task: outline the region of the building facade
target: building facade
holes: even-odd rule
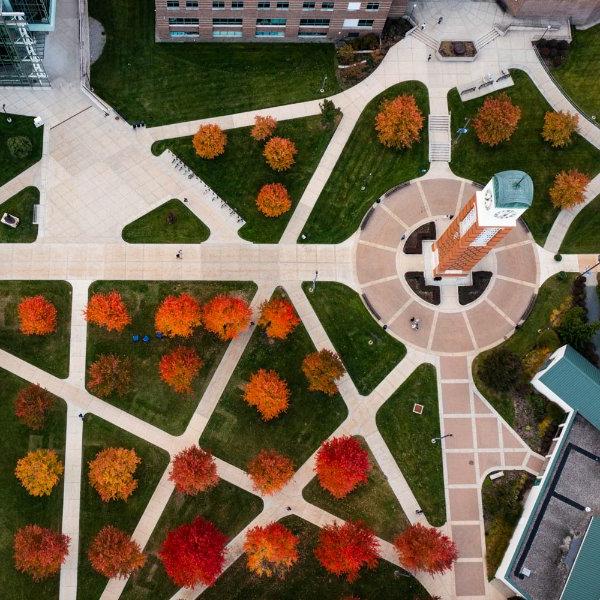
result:
[[[380,34],[389,15],[402,15],[406,8],[407,0],[344,1],[340,0],[156,0],[156,41],[260,41],[333,41],[348,37],[356,37],[368,33]]]
[[[528,19],[561,19],[570,18],[573,24],[577,26],[588,26],[600,21],[600,0],[501,0],[500,4],[504,6],[511,14],[519,18]]]

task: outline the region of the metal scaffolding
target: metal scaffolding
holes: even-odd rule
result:
[[[23,12],[26,20],[30,24],[46,24],[50,23],[50,0],[8,0],[13,12]]]

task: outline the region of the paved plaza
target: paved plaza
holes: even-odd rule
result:
[[[166,159],[150,153],[153,141],[192,134],[201,122],[216,122],[226,129],[251,124],[257,114],[270,114],[281,120],[319,114],[318,100],[136,131],[110,111],[107,115],[80,87],[77,3],[60,1],[59,28],[49,36],[48,54],[58,46],[68,58],[51,66],[51,90],[0,89],[0,98],[9,112],[41,116],[45,122],[43,160],[0,188],[0,203],[30,184],[40,188],[41,220],[35,244],[0,244],[1,280],[66,280],[73,286],[69,378],[62,380],[4,351],[0,351],[0,366],[64,399],[68,407],[62,531],[71,537],[71,550],[60,576],[60,600],[76,600],[83,424],[78,413],[92,413],[174,455],[199,439],[251,337],[248,331],[230,343],[183,434],[176,437],[90,394],[85,387],[87,324],[83,317],[91,282],[98,280],[203,280],[254,281],[259,287],[251,305],[255,312],[280,284],[286,290],[316,347],[335,349],[300,285],[313,279],[342,282],[364,297],[381,326],[407,346],[407,354],[368,396],[361,396],[347,374],[340,382],[340,391],[349,413],[333,435],[362,435],[410,521],[426,523],[416,499],[375,424],[376,412],[420,364],[431,363],[437,370],[441,433],[453,435],[442,441],[447,522],[442,528],[458,545],[459,558],[453,570],[443,576],[416,575],[429,593],[447,599],[504,598],[507,594],[487,579],[481,484],[493,470],[520,469],[536,475],[544,471],[544,458],[532,451],[475,387],[470,367],[475,355],[509,337],[526,313],[542,282],[560,270],[577,271],[595,262],[593,255],[565,255],[559,264],[552,259],[577,211],[561,211],[542,249],[521,224],[485,259],[482,269],[493,272],[489,286],[477,301],[462,307],[455,292],[447,292],[440,309],[422,300],[407,286],[405,272],[422,270],[423,255],[404,255],[404,240],[419,226],[434,220],[440,232],[476,190],[472,182],[455,177],[446,161],[433,161],[428,173],[379,201],[365,226],[342,244],[297,244],[297,240],[365,105],[382,91],[401,81],[418,80],[427,85],[432,115],[448,115],[447,96],[449,89],[506,68],[524,69],[553,108],[575,111],[537,60],[530,41],[540,36],[540,29],[510,30],[486,43],[475,62],[446,63],[426,60],[431,51],[426,39],[410,35],[394,46],[371,76],[332,98],[344,115],[278,244],[252,244],[238,237],[239,221],[212,199],[207,187],[178,173]],[[123,226],[172,198],[189,198],[188,206],[212,231],[206,243],[183,246],[183,260],[176,260],[174,245],[128,245],[120,238]],[[416,19],[432,23],[444,15],[443,25],[425,30],[432,40],[460,34],[461,39],[479,39],[503,18],[494,2],[422,1]],[[228,544],[227,567],[241,555],[244,536],[248,528],[282,518],[290,512],[320,526],[337,518],[303,499],[302,490],[313,478],[314,455],[299,468],[291,482],[278,494],[264,498],[264,510]],[[174,488],[165,471],[132,536],[142,547],[148,541]],[[219,476],[247,491],[253,490],[247,473],[218,459]],[[600,130],[581,117],[580,134],[600,149]],[[102,600],[117,600],[128,581],[112,579],[101,596]],[[399,564],[392,544],[380,539],[383,559]],[[201,596],[202,588],[178,591],[173,598],[189,600]],[[586,204],[600,192],[599,175],[590,183]],[[410,317],[418,317],[422,327],[411,329]]]

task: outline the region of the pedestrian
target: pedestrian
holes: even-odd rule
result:
[[[188,200],[185,196],[184,199],[184,203],[188,203]]]
[[[418,509],[414,512],[418,515],[419,515],[423,514],[423,510],[419,509]]]
[[[84,415],[81,413],[79,413],[78,416],[83,422],[84,419]]]
[[[432,54],[429,54],[427,59],[428,63],[431,59],[432,57]]]
[[[176,258],[178,259],[182,259],[182,250],[180,249],[176,254]]]
[[[443,19],[443,16],[439,18],[437,23],[438,25],[442,23]]]
[[[426,22],[424,22],[420,25],[420,29],[423,31],[424,30],[426,26]]]
[[[291,511],[291,507],[289,506],[287,506],[286,509],[288,512]]]
[[[420,319],[415,319],[414,326],[415,324],[415,330],[419,330],[420,323]]]
[[[410,322],[413,323],[415,322],[415,318],[414,316],[410,318]]]

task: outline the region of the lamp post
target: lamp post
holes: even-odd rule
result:
[[[551,25],[547,25],[545,30],[542,35],[538,41],[541,41],[544,37],[549,31],[551,29]]]
[[[413,2],[411,10],[409,14],[409,19],[411,19],[413,15],[414,11],[416,8],[417,4]]]
[[[431,439],[431,443],[434,444],[436,444],[438,440],[440,441],[445,438],[448,437],[453,437],[453,434],[451,433],[438,437],[435,437]]]
[[[315,291],[318,275],[318,271],[319,270],[315,271],[315,275],[313,280],[312,285],[309,291],[312,293]]]
[[[325,83],[327,79],[327,75],[325,75],[320,89],[320,93],[324,93],[325,89]]]
[[[597,258],[598,262],[584,271],[582,272],[582,276],[586,276],[587,274],[588,273],[594,269],[595,267],[600,265],[600,256],[599,254]]]

